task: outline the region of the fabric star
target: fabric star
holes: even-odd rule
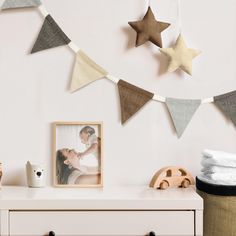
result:
[[[129,22],[127,23],[137,32],[136,47],[137,47],[149,41],[153,43],[159,47],[162,47],[162,43],[161,32],[168,28],[170,24],[169,23],[161,22],[157,21],[150,7],[148,7],[148,10],[144,17],[141,21]]]
[[[180,34],[174,46],[170,48],[166,48],[160,49],[161,52],[168,57],[170,61],[169,64],[167,72],[172,72],[180,68],[184,71],[190,75],[192,75],[192,60],[201,53],[199,50],[192,49],[188,48],[187,47],[182,36]]]

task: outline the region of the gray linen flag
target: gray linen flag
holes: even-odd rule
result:
[[[228,118],[232,120],[233,123],[236,127],[236,90],[222,95],[216,96],[214,98],[214,103]]]
[[[41,1],[39,0],[5,0],[5,1],[2,6],[1,9],[3,10],[12,9],[21,8],[36,7],[40,5],[41,5]]]
[[[176,130],[178,138],[180,138],[182,135],[187,126],[191,120],[194,114],[200,105],[201,104],[201,100],[181,99],[170,98],[166,98],[166,104],[169,111]]]
[[[37,39],[32,49],[31,53],[33,53],[52,48],[60,46],[69,44],[71,41],[58,25],[51,16],[52,15],[48,15],[45,19],[42,27],[40,31]]]

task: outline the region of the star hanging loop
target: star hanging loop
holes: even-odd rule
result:
[[[167,56],[169,59],[169,65],[167,71],[169,72],[173,72],[179,68],[186,72],[187,74],[192,75],[192,60],[196,57],[201,53],[201,51],[193,49],[187,48],[187,47],[182,36],[180,34],[174,46],[170,48],[164,48],[160,49],[160,52]]]
[[[136,47],[137,47],[149,41],[158,46],[162,48],[162,43],[161,32],[163,31],[170,26],[170,24],[165,22],[161,22],[156,20],[154,15],[149,5],[147,12],[144,17],[141,21],[129,22],[127,23],[137,32]]]

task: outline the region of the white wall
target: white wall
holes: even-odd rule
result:
[[[98,81],[73,94],[68,93],[68,89],[74,58],[73,54],[66,46],[41,52],[34,55],[28,55],[43,22],[41,15],[35,10],[6,11],[0,14],[0,139],[0,158],[4,165],[4,184],[25,184],[24,166],[27,160],[35,162],[46,162],[49,172],[51,171],[52,155],[51,145],[52,141],[52,133],[51,122],[56,121],[104,121],[104,135],[105,185],[120,184],[147,184],[156,169],[168,165],[178,165],[186,167],[195,175],[199,173],[201,152],[204,148],[210,148],[236,152],[236,131],[234,126],[211,104],[201,106],[181,139],[177,139],[168,114],[164,105],[153,101],[146,106],[123,127],[120,123],[119,99],[116,86],[107,80]],[[194,76],[191,78],[179,72],[165,75],[166,59],[158,52],[158,48],[150,44],[134,48],[136,33],[128,26],[127,21],[138,20],[145,12],[146,2],[142,0],[43,0],[48,10],[72,40],[98,63],[111,73],[150,91],[177,98],[204,98],[236,89],[236,0],[181,0],[182,32],[189,47],[201,49],[203,53],[194,60]],[[176,0],[152,0],[152,7],[158,19],[174,24],[163,34],[164,46],[168,46],[178,37]],[[51,185],[51,174],[47,182]]]

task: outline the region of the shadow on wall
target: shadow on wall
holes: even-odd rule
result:
[[[25,169],[21,169],[22,168],[18,169],[15,169],[13,172],[12,170],[10,175],[9,175],[3,171],[3,176],[2,181],[3,179],[3,185],[12,186],[26,186],[26,174]]]
[[[137,35],[136,31],[134,31],[130,26],[126,26],[122,28],[123,33],[127,36],[127,41],[126,45],[125,50],[128,50],[135,47],[136,41],[136,33]],[[128,22],[127,23],[128,25]]]
[[[157,62],[159,62],[158,68],[157,72],[158,78],[162,75],[166,74],[167,72],[168,65],[168,61],[167,57],[163,56],[163,55],[159,53],[157,54],[153,54],[153,55]]]

